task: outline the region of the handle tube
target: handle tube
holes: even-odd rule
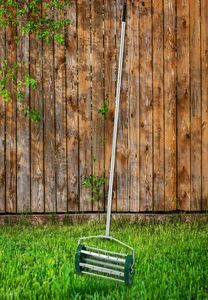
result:
[[[126,14],[126,0],[124,3],[124,9],[122,23],[121,35],[120,48],[119,58],[118,75],[117,81],[116,98],[116,103],[114,121],[113,137],[112,144],[112,152],[110,170],[109,184],[108,197],[107,217],[106,224],[106,231],[105,235],[109,237],[110,231],[110,221],[111,217],[112,199],[113,184],[114,178],[115,160],[116,150],[117,134],[118,124],[119,110],[120,100],[121,82],[122,76],[123,56],[124,49],[125,35],[125,28],[126,22],[125,24]]]
[[[125,22],[126,20],[127,6],[127,4],[125,0],[124,2],[123,11],[123,15],[122,22]]]

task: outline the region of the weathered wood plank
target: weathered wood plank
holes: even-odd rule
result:
[[[152,197],[153,181],[153,165],[152,161],[153,143],[152,120],[153,93],[152,88],[152,16],[151,12],[152,10],[151,1],[147,0],[140,3],[139,9],[140,13],[140,211],[151,211],[153,207]]]
[[[5,212],[5,109],[5,105],[3,97],[0,96],[0,212]],[[6,51],[5,53],[6,47],[6,38],[5,29],[1,28],[3,29],[0,29],[0,68],[4,67],[3,66],[3,60],[4,60],[6,56]]]
[[[177,3],[177,154],[177,163],[178,197],[178,209],[183,210],[190,210],[190,80],[189,65],[190,61],[189,56],[189,0],[182,1],[178,0]]]
[[[164,94],[165,108],[165,171],[165,210],[167,211],[176,209],[176,57],[175,53],[176,49],[175,22],[175,0],[168,0],[164,2],[164,65],[164,86],[165,90]]]
[[[117,142],[117,154],[116,165],[117,187],[117,211],[129,211],[128,186],[128,112],[128,51],[128,36],[129,26],[128,21],[129,17],[128,12],[128,2],[127,4],[126,32],[125,38],[124,53],[122,76],[121,88],[120,99],[120,106],[118,127]],[[117,3],[117,30],[116,34],[117,44],[117,65],[118,63],[119,57],[120,43],[121,27],[123,8],[123,1],[119,0]]]
[[[129,33],[128,60],[128,65],[129,78],[128,87],[129,109],[129,125],[128,148],[129,152],[128,163],[128,167],[129,203],[129,211],[139,211],[139,193],[140,189],[139,184],[139,123],[139,14],[138,3],[134,1],[130,1],[128,8],[129,23],[129,27],[128,35]]]
[[[103,106],[104,96],[104,90],[103,67],[103,5],[102,1],[98,0],[91,0],[91,11],[92,43],[92,172],[94,177],[103,176],[104,174],[104,120],[101,114],[98,113],[98,109],[99,109]],[[96,195],[93,195],[93,211],[102,211],[104,208],[104,185],[100,191],[100,197],[98,200]]]
[[[29,118],[24,113],[24,109],[30,107],[29,100],[29,87],[24,86],[24,90],[25,96],[20,100],[17,99],[17,155],[16,160],[17,158],[17,212],[21,213],[24,212],[30,212],[30,135]],[[18,68],[17,77],[17,81],[24,82],[25,80],[25,74],[29,74],[29,34],[22,35],[22,22],[19,18],[17,29],[18,42],[17,47],[17,60]],[[25,5],[30,1],[26,1]]]
[[[56,190],[55,169],[56,165],[55,142],[55,116],[54,85],[54,42],[48,43],[43,40],[43,90],[44,112],[44,172],[45,194],[45,212],[56,212]],[[47,1],[43,1],[43,13],[48,9],[44,5]],[[54,17],[50,11],[50,17]]]
[[[190,56],[191,96],[191,205],[190,209],[195,211],[201,209],[201,149],[201,133],[202,135],[201,126],[202,117],[201,106],[201,77],[200,54],[200,0],[190,0]]]
[[[85,177],[92,175],[92,151],[91,128],[91,70],[90,47],[90,4],[86,5],[86,1],[82,0],[77,0],[78,26],[78,71],[79,93],[79,160],[80,188],[80,211],[92,211],[92,196],[90,192],[86,187],[82,185],[82,182]]]
[[[16,157],[16,148],[17,144],[16,135],[16,93],[15,94],[16,81],[13,82],[9,81],[7,87],[7,89],[10,91],[11,99],[6,105],[6,213],[15,213],[17,208],[16,203],[17,197],[16,174],[17,176],[16,168],[17,164]],[[16,47],[15,38],[17,31],[16,27],[9,25],[6,30],[6,55],[9,67],[10,65],[16,62],[16,57],[17,51]]]
[[[115,40],[116,34],[116,9],[115,2],[110,0],[105,0],[104,3],[104,60],[105,68],[104,72],[105,78],[105,97],[109,97],[109,112],[108,112],[105,124],[105,182],[106,180],[105,189],[105,204],[107,204],[108,187],[110,166],[111,156],[112,143],[113,127],[115,106],[116,80],[116,38]],[[117,204],[116,197],[116,181],[117,183],[116,176],[114,178],[114,182],[112,200],[112,211],[116,211]]]
[[[55,62],[54,61],[55,74],[54,78],[55,90],[55,118],[56,126],[55,124],[56,140],[56,184],[57,212],[67,212],[67,172],[66,149],[66,98],[65,91],[66,93],[65,84],[65,70],[65,45],[61,45],[55,42],[54,58]],[[64,19],[65,15],[64,9],[61,11],[57,11],[55,14],[55,20]],[[60,4],[64,5],[64,0],[60,0]],[[60,33],[64,34],[64,28]]]
[[[79,136],[78,127],[78,112],[77,89],[77,25],[77,20],[78,16],[76,14],[77,4],[77,0],[71,0],[68,8],[67,9],[67,18],[71,18],[71,25],[67,27],[66,34],[66,88],[67,110],[67,157],[68,179],[68,211],[77,211],[79,208],[79,189],[78,191],[79,183],[79,144],[78,140]]]
[[[202,75],[202,210],[208,210],[208,2],[205,0],[201,0],[201,53]]]
[[[153,0],[152,4],[153,6],[153,124],[154,152],[153,156],[154,162],[154,174],[153,181],[154,191],[153,195],[154,201],[154,211],[164,211],[164,146],[164,96],[163,66],[164,44],[163,36],[164,32],[163,23],[164,18],[163,13],[163,0]]]
[[[36,89],[30,89],[30,102],[31,108],[35,109],[40,113],[41,119],[39,123],[31,122],[31,212],[44,212],[44,163],[43,140],[43,106],[44,108],[43,99],[43,88],[42,84],[43,80],[42,74],[43,54],[42,41],[38,38],[36,34],[32,33],[30,36],[30,76],[36,80],[37,84]],[[40,11],[42,6],[39,6]]]

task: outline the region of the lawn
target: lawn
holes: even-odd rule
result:
[[[177,223],[160,225],[156,224],[148,225],[129,225],[121,222],[112,224],[112,235],[134,246],[136,251],[136,261],[134,282],[131,288],[112,281],[84,276],[74,275],[74,256],[79,236],[104,233],[104,224],[73,225],[63,226],[54,225],[33,227],[21,225],[0,227],[0,299],[120,299],[208,299],[208,224],[185,224]]]

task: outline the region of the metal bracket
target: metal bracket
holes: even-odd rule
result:
[[[127,244],[111,236],[101,235],[96,235],[98,236],[93,236],[81,237],[78,242],[78,246],[81,242],[81,241],[91,239],[105,239],[113,241],[131,250],[132,252],[133,258],[133,262],[135,262],[135,249]],[[118,255],[125,256],[128,254],[124,254],[116,252],[109,251],[105,250],[100,250],[102,249],[86,246],[87,247],[90,249],[99,251],[107,253],[115,254]]]

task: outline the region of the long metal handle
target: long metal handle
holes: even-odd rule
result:
[[[116,105],[115,109],[114,126],[113,134],[112,147],[112,152],[110,170],[109,186],[108,195],[107,219],[106,224],[106,236],[109,236],[110,232],[110,221],[111,217],[112,199],[113,184],[114,176],[115,161],[116,149],[117,136],[118,122],[119,110],[120,98],[121,82],[122,76],[123,56],[124,49],[125,33],[125,28],[126,22],[125,24],[126,14],[126,0],[124,3],[124,9],[122,21],[121,37],[120,46],[119,62],[118,71],[117,87],[116,94]]]

